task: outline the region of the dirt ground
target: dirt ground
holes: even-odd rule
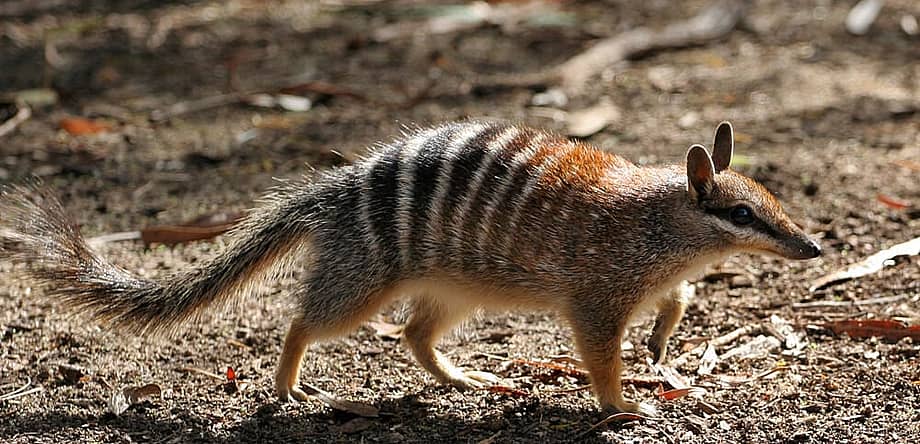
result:
[[[879,273],[810,293],[812,280],[920,233],[920,41],[899,29],[902,15],[920,16],[920,6],[912,0],[890,0],[867,36],[849,36],[841,25],[852,2],[758,1],[738,28],[724,38],[698,46],[653,52],[611,67],[568,96],[565,104],[532,105],[541,87],[480,88],[495,76],[531,73],[565,61],[598,40],[640,26],[660,27],[698,12],[706,1],[554,2],[518,26],[482,25],[436,35],[410,34],[379,42],[374,32],[387,25],[411,31],[433,16],[458,14],[457,10],[404,1],[97,1],[13,0],[0,3],[0,94],[45,87],[60,94],[56,103],[34,107],[32,116],[0,140],[0,182],[12,182],[33,173],[57,190],[88,237],[248,209],[273,181],[352,161],[374,142],[397,136],[400,127],[474,117],[502,119],[565,132],[567,114],[607,98],[621,113],[588,141],[642,164],[680,162],[690,143],[709,143],[715,123],[731,119],[737,132],[735,168],[760,180],[780,196],[790,214],[821,241],[826,253],[821,259],[799,262],[743,255],[707,271],[670,347],[670,359],[692,350],[677,372],[706,393],[667,401],[656,396],[660,378],[650,366],[644,342],[652,322],[642,318],[629,334],[627,395],[655,404],[661,417],[590,427],[603,419],[581,374],[532,364],[575,355],[570,332],[553,313],[484,313],[440,345],[457,364],[498,374],[516,383],[517,392],[459,391],[438,385],[412,361],[404,345],[366,325],[349,337],[313,346],[306,359],[303,380],[341,397],[378,407],[380,417],[364,419],[317,401],[282,405],[272,396],[273,375],[288,317],[286,294],[296,276],[180,332],[170,340],[144,339],[109,330],[64,310],[21,278],[21,268],[0,263],[0,398],[22,387],[33,392],[0,402],[0,442],[558,442],[920,442],[920,346],[908,338],[896,341],[832,334],[824,323],[846,319],[889,319],[920,325],[920,269],[917,257],[900,259]],[[225,245],[216,241],[146,248],[139,242],[108,242],[99,248],[108,259],[154,279],[188,267]],[[150,114],[177,103],[237,91],[267,91],[320,80],[340,91],[308,92],[313,108],[300,112],[235,103],[153,121]],[[126,388],[153,383],[162,390],[118,415],[109,412],[109,398]],[[722,358],[709,375],[699,375],[701,344],[748,325],[741,337],[714,348]],[[61,120],[77,115],[108,124],[110,131],[77,136],[60,129]],[[889,302],[838,306],[794,305],[822,301],[875,300]],[[377,319],[398,324],[402,310],[394,306]],[[774,340],[777,331],[791,331],[799,344]],[[225,382],[228,366],[238,375],[236,388]],[[0,104],[0,118],[7,120],[11,106]]]

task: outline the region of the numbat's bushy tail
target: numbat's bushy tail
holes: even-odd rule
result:
[[[665,357],[667,341],[682,316],[685,303],[682,292],[672,290],[707,264],[740,251],[769,252],[795,260],[820,256],[820,247],[789,219],[779,202],[761,184],[730,170],[733,147],[732,128],[727,122],[718,125],[711,154],[702,145],[691,145],[684,164],[644,168],[588,145],[532,129],[496,123],[464,122],[421,129],[378,149],[364,160],[319,174],[310,181],[283,185],[235,231],[226,250],[198,267],[157,282],[139,279],[91,253],[57,200],[37,187],[12,187],[0,199],[0,240],[7,254],[28,264],[31,274],[55,296],[117,326],[143,333],[161,332],[201,310],[255,284],[273,264],[301,256],[291,251],[308,242],[310,263],[300,285],[290,290],[297,303],[276,376],[276,389],[280,399],[305,399],[307,395],[297,387],[301,359],[310,342],[350,332],[396,296],[412,297],[412,314],[404,329],[404,341],[421,365],[439,381],[463,388],[493,383],[494,375],[461,371],[433,348],[441,336],[478,307],[538,307],[556,310],[570,323],[583,361],[602,407],[646,414],[652,410],[622,397],[620,343],[628,320],[643,307],[658,307],[659,317],[648,345],[657,361]]]
[[[33,280],[44,288],[45,293],[110,325],[140,334],[162,334],[170,331],[171,327],[194,316],[205,306],[225,302],[232,296],[257,284],[288,251],[302,242],[308,234],[309,224],[305,218],[298,217],[298,212],[308,208],[295,206],[290,195],[294,188],[271,194],[263,207],[257,210],[236,228],[229,247],[221,254],[193,269],[156,281],[142,279],[104,259],[90,249],[75,223],[66,213],[59,199],[37,181],[29,184],[9,186],[3,189],[0,201],[0,255],[25,264]]]

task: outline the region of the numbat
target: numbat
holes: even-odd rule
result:
[[[664,358],[667,341],[683,314],[685,303],[676,287],[707,264],[738,252],[770,252],[793,260],[819,257],[821,248],[788,218],[777,199],[758,183],[729,169],[734,144],[730,123],[718,125],[711,156],[702,145],[690,146],[684,166],[639,167],[622,158],[542,131],[499,123],[463,122],[419,130],[383,147],[355,164],[322,172],[310,181],[283,183],[237,227],[226,249],[203,264],[157,282],[141,279],[110,263],[91,251],[57,199],[39,186],[9,186],[0,199],[0,236],[5,256],[26,263],[29,274],[50,295],[113,326],[144,335],[170,334],[179,323],[249,290],[302,256],[309,264],[304,282],[290,292],[297,302],[276,375],[276,392],[282,401],[307,399],[298,384],[301,361],[310,343],[349,333],[397,296],[411,297],[412,312],[403,337],[420,364],[440,382],[467,389],[492,384],[497,378],[487,373],[460,370],[434,349],[438,339],[477,308],[541,307],[554,309],[568,321],[600,405],[605,409],[652,414],[652,407],[623,399],[621,384],[621,343],[629,318],[646,306],[661,310],[648,344],[656,360]]]

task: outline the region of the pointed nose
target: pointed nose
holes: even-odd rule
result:
[[[807,255],[806,259],[816,258],[822,255],[822,250],[819,244],[813,240],[809,239],[808,244],[809,244],[806,248],[805,254]]]

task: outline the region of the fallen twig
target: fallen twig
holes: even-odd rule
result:
[[[563,373],[569,376],[580,377],[584,377],[588,375],[586,370],[569,365],[550,362],[546,362],[521,359],[512,359],[512,362],[529,366],[545,368]]]
[[[718,0],[689,20],[670,24],[663,29],[655,30],[643,27],[637,28],[599,42],[584,52],[573,57],[555,69],[564,88],[569,91],[577,90],[592,77],[616,63],[639,54],[655,50],[690,46],[723,37],[733,30],[745,14],[749,3],[744,0]]]
[[[790,370],[789,365],[779,364],[772,368],[758,373],[749,377],[743,376],[719,375],[716,377],[720,382],[729,386],[736,386],[751,383],[771,375],[781,372]]]
[[[162,122],[181,115],[223,106],[240,102],[243,98],[250,94],[235,92],[237,93],[222,94],[173,104],[165,109],[159,110],[155,110],[150,113],[150,120],[154,122]]]
[[[745,15],[749,5],[749,0],[718,0],[688,20],[669,24],[662,29],[652,29],[645,27],[636,28],[598,42],[590,48],[559,65],[540,72],[515,75],[505,75],[480,82],[477,88],[482,89],[509,87],[530,87],[542,85],[561,85],[566,91],[578,91],[587,81],[609,67],[617,63],[652,51],[692,46],[723,37],[733,30]]]
[[[609,416],[597,423],[593,425],[588,429],[578,434],[573,440],[578,441],[589,433],[604,425],[617,421],[630,421],[639,419],[652,420],[655,418],[633,413],[617,413]]]
[[[226,376],[215,373],[205,370],[194,367],[182,367],[177,370],[182,372],[189,373],[193,373],[209,377],[216,380],[221,381],[226,381]]]
[[[737,329],[722,336],[709,340],[708,343],[715,347],[723,346],[735,341],[736,340],[741,337],[762,331],[763,326],[758,324],[750,324],[748,325]],[[682,354],[667,364],[669,367],[676,368],[683,366],[689,359],[697,348],[693,348],[695,349]]]
[[[13,117],[0,124],[0,138],[14,130],[17,126],[31,117],[31,109],[25,102],[16,102],[17,112]]]
[[[891,260],[900,256],[912,256],[920,254],[920,237],[901,243],[887,249],[878,252],[857,263],[851,265],[845,269],[837,271],[822,277],[814,281],[809,291],[813,292],[827,287],[832,285],[868,275],[879,271],[891,263]]]
[[[822,308],[849,307],[866,305],[885,304],[900,301],[908,298],[906,294],[891,296],[852,301],[819,301],[798,303],[794,303],[790,306],[797,309]]]

